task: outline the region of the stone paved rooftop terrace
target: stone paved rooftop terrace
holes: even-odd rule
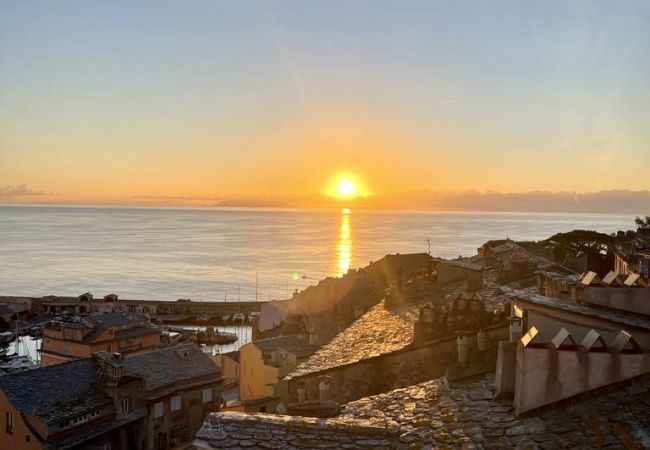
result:
[[[194,444],[197,448],[206,450],[229,449],[285,449],[289,450],[306,449],[367,449],[388,450],[394,447],[398,434],[397,430],[371,426],[359,420],[335,419],[321,419],[257,413],[253,414],[232,413],[214,413],[209,416],[196,436]]]
[[[549,449],[650,449],[650,375],[570,404],[564,403],[530,417],[517,419],[513,414],[511,401],[493,399],[493,373],[449,384],[443,378],[364,398],[344,405],[339,416],[332,419],[318,419],[265,414],[219,413],[211,415],[197,435],[196,443],[200,449],[307,449],[330,448],[355,449]]]
[[[650,448],[650,376],[646,376],[618,389],[569,405],[563,404],[531,417],[518,420],[513,414],[511,400],[493,400],[493,373],[449,385],[442,379],[425,382],[410,387],[360,399],[345,405],[339,417],[361,419],[372,425],[401,428],[398,448],[509,449],[537,449],[582,448],[637,449]]]

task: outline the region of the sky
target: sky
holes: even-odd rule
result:
[[[638,195],[649,190],[650,144],[650,3],[595,1],[312,1],[36,1],[4,2],[0,16],[0,202],[227,204],[239,205],[316,206],[326,204],[328,186],[342,174],[352,174],[364,187],[365,202],[374,207],[436,208],[431,198],[491,195],[541,193],[550,197],[614,191]],[[603,205],[614,204],[607,195]]]

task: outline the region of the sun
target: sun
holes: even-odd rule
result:
[[[346,172],[342,172],[331,178],[327,186],[323,192],[324,195],[348,202],[352,202],[360,198],[366,198],[371,194],[363,180],[356,173]]]
[[[344,198],[353,196],[358,193],[358,189],[356,183],[352,179],[348,178],[343,178],[338,182],[337,187],[337,192],[339,196]]]

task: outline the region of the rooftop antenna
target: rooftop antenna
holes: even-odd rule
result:
[[[255,300],[257,303],[258,299],[258,272],[256,272],[256,276],[255,293]]]
[[[428,238],[426,240],[428,244],[428,253],[431,257],[431,240],[432,239]]]

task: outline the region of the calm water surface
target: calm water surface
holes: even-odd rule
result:
[[[430,238],[432,255],[449,257],[475,254],[477,248],[487,240],[509,237],[516,239],[543,239],[557,232],[580,228],[609,232],[632,228],[634,217],[620,215],[488,213],[392,212],[353,211],[349,216],[336,211],[232,209],[35,206],[0,205],[0,295],[75,295],[89,291],[99,296],[114,292],[123,298],[136,298],[170,300],[189,298],[196,300],[252,300],[256,298],[261,300],[284,298],[295,288],[303,288],[326,276],[338,276],[352,267],[362,267],[388,253],[427,252]],[[302,276],[297,282],[292,279],[293,272]]]

